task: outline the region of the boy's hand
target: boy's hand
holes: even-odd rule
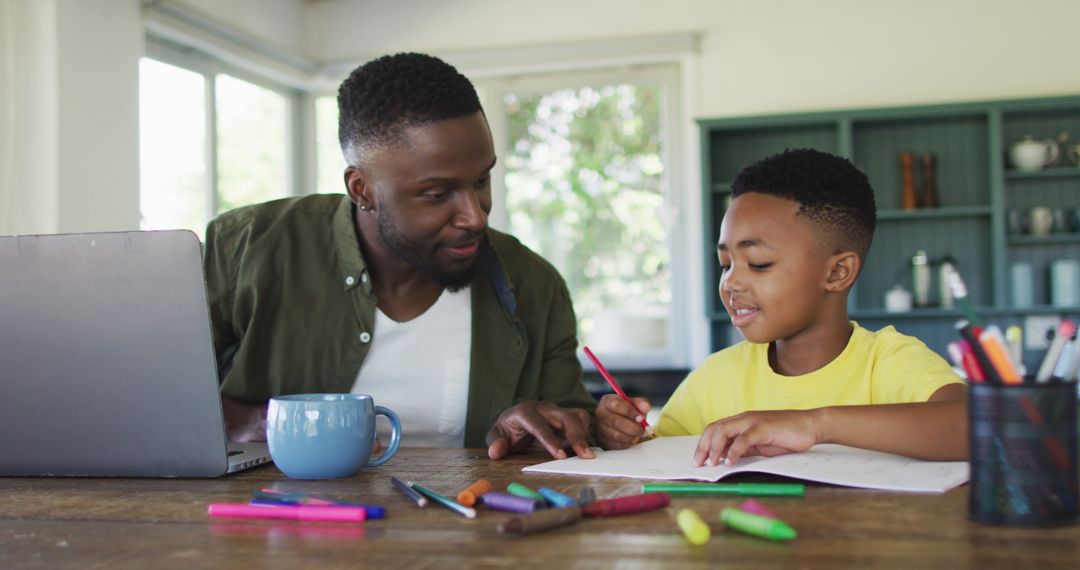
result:
[[[632,398],[637,410],[616,394],[607,394],[601,398],[595,414],[596,424],[595,432],[597,440],[604,449],[623,449],[635,445],[641,441],[645,435],[645,429],[640,425],[651,406],[648,399],[642,397]]]
[[[711,423],[707,426],[699,440],[693,459],[696,466],[708,465],[715,466],[724,460],[729,466],[745,455],[760,455],[768,457],[807,450],[814,445],[823,442],[817,410],[785,410],[771,411],[747,412]]]

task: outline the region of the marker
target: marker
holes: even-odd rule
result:
[[[961,365],[969,381],[975,383],[983,383],[987,380],[985,373],[980,366],[971,348],[970,343],[966,340],[962,339],[953,343],[949,343],[950,349],[955,345],[960,352]]]
[[[467,507],[472,507],[477,503],[477,498],[492,490],[492,485],[487,479],[479,479],[465,489],[459,492],[456,497],[458,503]]]
[[[540,487],[537,492],[550,504],[557,508],[563,508],[577,505],[577,501],[571,497],[570,497],[552,489],[545,487]]]
[[[495,510],[505,511],[519,513],[528,513],[543,509],[545,501],[513,495],[506,493],[492,491],[482,496],[480,501],[484,507]]]
[[[606,381],[619,397],[628,403],[633,409],[638,410],[626,393],[587,346],[583,346],[583,351],[596,367]],[[646,429],[646,436],[651,435],[651,429],[643,414],[643,418],[640,423],[641,427]]]
[[[428,503],[427,499],[421,495],[406,483],[395,477],[391,477],[391,481],[395,488],[396,488],[404,494],[420,508],[426,507]]]
[[[979,341],[987,357],[1003,383],[1008,384],[1021,384],[1023,380],[1018,370],[1010,360],[1005,344],[999,329],[992,325],[978,335]]]
[[[1002,380],[997,373],[979,341],[976,329],[969,323],[965,321],[960,321],[956,323],[956,327],[959,333],[968,343],[974,356],[979,368],[985,376],[987,382],[994,384],[1001,384]]]
[[[461,515],[471,519],[476,517],[476,513],[474,509],[460,505],[454,501],[420,485],[414,482],[408,482],[407,484],[420,494]]]
[[[329,499],[321,497],[296,493],[289,493],[265,488],[260,491],[253,492],[253,499],[249,504],[266,506],[289,505],[332,506],[361,507],[365,508],[367,520],[380,519],[385,518],[385,508],[381,506]]]
[[[732,484],[710,483],[683,483],[679,484],[643,484],[642,493],[650,493],[663,492],[680,495],[709,495],[718,494],[752,496],[805,496],[805,485],[801,484],[766,483],[738,483]]]
[[[651,493],[645,494],[598,500],[587,505],[582,508],[584,515],[594,517],[618,516],[643,512],[665,508],[670,504],[670,496],[666,493]]]
[[[513,518],[498,525],[495,529],[501,533],[517,536],[533,533],[569,525],[578,522],[582,517],[582,512],[579,506],[575,505],[569,507],[543,510],[527,515]]]
[[[724,508],[721,513],[721,522],[737,530],[756,536],[775,541],[784,541],[796,538],[797,534],[794,529],[782,521],[745,512],[732,508]]]
[[[1052,374],[1052,377],[1059,380],[1069,380],[1073,378],[1077,366],[1075,361],[1077,357],[1077,349],[1080,348],[1080,341],[1078,341],[1075,332],[1072,338],[1062,351]]]
[[[747,513],[753,514],[772,519],[776,519],[778,518],[776,514],[761,503],[752,499],[748,499],[739,506],[739,509]]]
[[[1044,383],[1050,380],[1058,359],[1065,346],[1076,331],[1076,325],[1072,322],[1068,320],[1062,321],[1042,363],[1038,370],[1035,380],[1039,383]]]
[[[677,514],[676,521],[688,542],[698,546],[705,544],[710,538],[711,532],[709,527],[696,512],[690,509],[681,509]]]
[[[1073,354],[1071,358],[1071,366],[1062,377],[1063,381],[1075,381],[1080,380],[1080,339],[1072,341]]]
[[[1011,360],[1016,364],[1022,376],[1027,372],[1023,363],[1023,352],[1022,345],[1023,335],[1021,327],[1013,325],[1007,328],[1005,334],[1006,343],[1009,350]]]
[[[597,498],[594,490],[590,487],[586,486],[579,491],[579,498],[578,500],[579,504],[583,506],[595,501]]]
[[[305,521],[334,522],[361,522],[365,520],[366,513],[362,507],[324,506],[293,506],[285,505],[273,507],[259,506],[253,506],[241,503],[211,503],[208,509],[208,515],[215,517],[261,518],[276,519],[289,519]]]
[[[545,497],[539,493],[521,484],[512,481],[507,487],[507,493],[512,495],[534,499],[538,500],[542,502],[546,502]]]

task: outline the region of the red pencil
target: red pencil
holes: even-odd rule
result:
[[[594,364],[603,377],[615,392],[619,396],[625,401],[630,404],[632,408],[637,409],[628,396],[588,347],[582,347],[584,352]],[[650,427],[647,421],[643,419],[640,424],[644,428]]]

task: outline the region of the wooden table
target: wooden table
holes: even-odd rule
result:
[[[761,500],[800,532],[797,539],[788,543],[773,543],[721,528],[719,510],[742,502],[739,498],[674,497],[667,510],[616,518],[586,519],[576,525],[516,539],[498,534],[494,526],[514,515],[480,509],[477,519],[469,520],[436,505],[419,510],[390,485],[389,475],[419,482],[450,495],[478,478],[488,478],[500,489],[513,480],[534,487],[547,486],[573,494],[588,483],[603,498],[640,492],[641,480],[521,474],[520,468],[544,460],[541,455],[521,455],[493,463],[481,450],[402,449],[387,465],[346,479],[326,481],[291,481],[270,465],[213,480],[0,478],[0,568],[301,568],[359,568],[545,567],[560,570],[571,567],[775,567],[1059,568],[1080,566],[1080,527],[1013,529],[979,526],[967,520],[966,486],[941,495],[886,493],[815,485],[808,487],[806,497]],[[209,518],[205,511],[211,501],[243,502],[260,487],[329,495],[386,506],[388,518],[352,525]],[[713,538],[698,548],[685,541],[674,522],[675,514],[682,507],[693,507],[712,526]]]

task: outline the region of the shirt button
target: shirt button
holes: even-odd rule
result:
[[[355,282],[355,278],[352,276],[347,276],[345,279],[345,284],[348,286],[352,286]]]
[[[371,335],[367,332],[366,331],[359,334],[359,338],[362,343],[368,343],[371,339]]]

